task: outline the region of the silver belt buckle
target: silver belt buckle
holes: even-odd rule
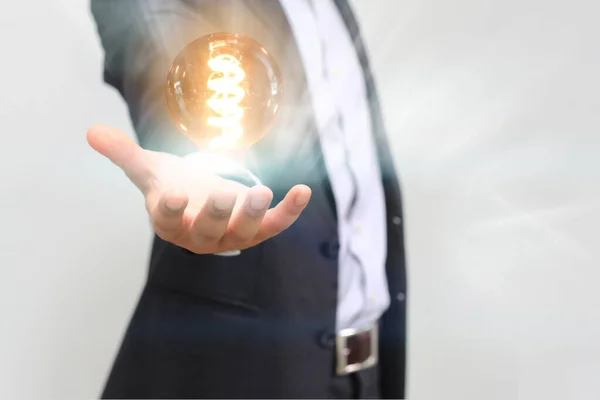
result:
[[[369,327],[364,329],[345,329],[338,332],[336,336],[336,371],[337,375],[345,375],[368,368],[377,364],[378,360],[378,324],[376,323]],[[349,352],[347,348],[347,338],[363,332],[370,332],[370,337],[371,341],[370,345],[371,353],[368,358],[361,362],[350,364],[348,364],[348,356]]]

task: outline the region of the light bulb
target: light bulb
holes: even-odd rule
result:
[[[213,33],[195,40],[189,44],[177,55],[168,72],[166,87],[166,101],[171,116],[176,126],[192,140],[202,150],[207,150],[219,153],[245,149],[260,140],[270,129],[275,119],[282,97],[282,78],[276,62],[266,49],[253,39],[244,35],[232,33]]]

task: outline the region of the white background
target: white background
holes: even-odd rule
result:
[[[600,394],[600,224],[600,27],[594,27],[598,13],[592,1],[492,0],[355,0],[377,75],[393,148],[404,188],[409,276],[409,395],[411,399],[505,400],[510,399],[597,399]],[[118,170],[88,149],[84,137],[87,126],[100,121],[132,131],[123,101],[101,81],[102,54],[86,1],[80,0],[1,1],[0,6],[0,131],[3,139],[0,148],[0,398],[97,398],[144,280],[151,236],[141,197]]]

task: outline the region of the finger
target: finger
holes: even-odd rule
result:
[[[303,185],[296,185],[287,194],[285,198],[274,208],[268,211],[265,216],[256,238],[260,242],[266,240],[280,233],[291,226],[297,219],[307,205],[310,199],[312,193],[310,187]]]
[[[252,188],[248,191],[243,205],[232,218],[226,233],[221,242],[224,247],[236,247],[237,244],[242,244],[253,239],[256,235],[273,198],[273,194],[271,190],[264,186],[260,185]]]
[[[194,245],[199,246],[209,246],[216,245],[226,232],[236,201],[236,193],[216,192],[211,194],[194,220],[190,228],[190,236]]]
[[[185,192],[178,190],[167,190],[161,194],[157,203],[150,212],[155,230],[164,240],[175,240],[185,232],[184,227],[184,213],[188,203],[189,199]]]
[[[125,133],[115,128],[105,125],[94,125],[88,131],[87,136],[87,140],[91,147],[106,157],[123,170],[135,185],[144,190],[148,187],[148,183],[153,177],[150,167],[149,161],[145,155],[145,151]]]

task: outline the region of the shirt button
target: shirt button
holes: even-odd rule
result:
[[[377,299],[375,295],[371,295],[369,298],[370,303],[375,303]]]
[[[400,292],[401,293],[398,293],[396,297],[399,302],[403,302],[406,298],[406,295],[404,293]]]
[[[392,218],[392,222],[393,224],[398,226],[399,225],[402,223],[402,218],[398,216],[395,216]]]

